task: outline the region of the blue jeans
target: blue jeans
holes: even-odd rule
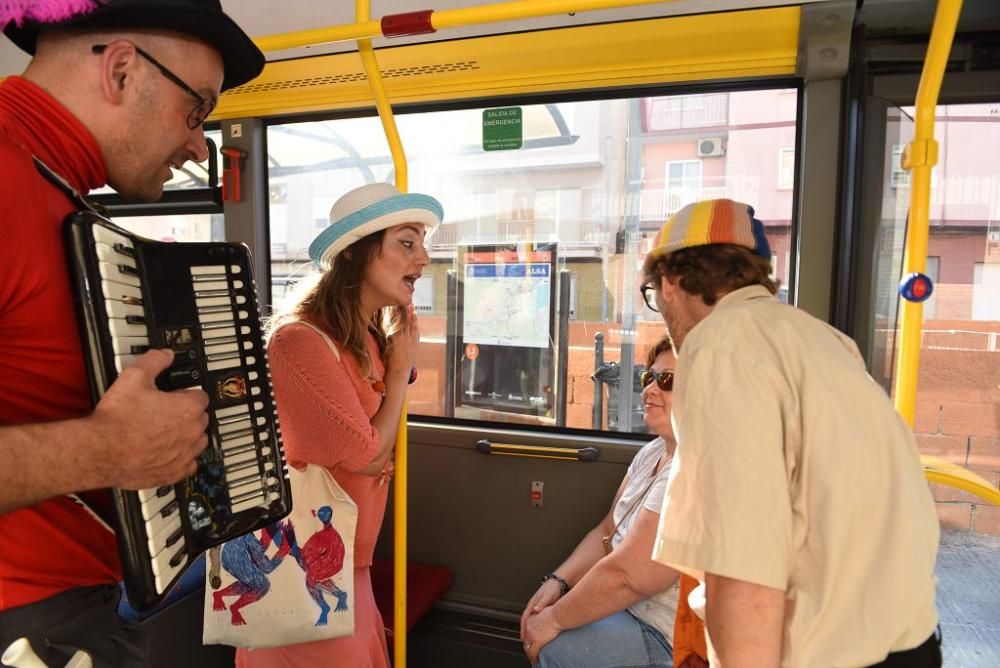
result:
[[[582,627],[562,632],[557,638],[544,647],[539,655],[538,668],[673,668],[672,647],[658,630],[642,621],[626,610],[617,613]]]

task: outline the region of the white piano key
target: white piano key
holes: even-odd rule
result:
[[[102,277],[106,279],[101,282],[103,295],[108,299],[122,301],[137,300],[140,304],[142,301],[142,293],[140,289],[132,285],[128,285],[110,280],[106,277]]]
[[[195,279],[194,287],[196,292],[196,296],[205,291],[224,291],[228,292],[234,290],[241,290],[244,286],[243,281],[235,280],[231,282],[227,280],[205,280]]]
[[[182,545],[184,541],[184,535],[179,512],[171,523],[166,523],[154,534],[148,532],[147,543],[147,547],[150,555],[155,555],[160,553],[164,549],[172,549],[174,545]]]
[[[163,593],[167,588],[172,580],[184,567],[187,562],[187,555],[181,551],[173,557],[165,556],[158,560],[154,560],[153,567],[155,585],[157,589],[157,593]],[[169,563],[172,558],[178,559],[174,564]]]
[[[249,316],[249,311],[239,310],[237,313],[237,319],[241,320],[245,320],[250,317]]]
[[[231,273],[235,274],[239,274],[243,271],[240,265],[230,265],[230,269]]]
[[[253,381],[257,380],[259,378],[259,374],[255,371],[252,371],[248,372],[248,380]]]
[[[257,459],[255,458],[228,462],[225,467],[226,476],[230,478],[237,478],[251,473],[259,477],[260,467]]]
[[[255,344],[251,341],[244,341],[243,344],[243,348],[246,350],[252,350],[254,345]]]
[[[137,493],[140,501],[144,504],[148,502],[152,498],[165,496],[173,490],[173,485],[166,485],[164,486],[156,487],[139,490]]]
[[[226,265],[199,265],[190,267],[190,272],[192,276],[199,276],[209,274],[226,274]]]
[[[217,419],[222,419],[248,412],[248,408],[246,406],[238,405],[237,406],[233,406],[216,410],[215,413]]]
[[[126,354],[128,355],[115,355],[115,366],[118,373],[122,372],[138,359],[139,355]]]
[[[193,293],[196,299],[198,298],[217,297],[228,297],[232,294],[228,288],[224,289],[201,289],[201,286],[192,286],[196,288]]]
[[[239,447],[255,443],[252,432],[251,434],[234,437],[228,439],[223,436],[220,436],[220,446],[223,452]]]
[[[246,297],[242,295],[237,295],[233,296],[207,297],[196,298],[195,302],[198,309],[222,306],[230,306],[233,304],[241,305],[246,303]]]
[[[103,226],[96,225],[91,228],[94,233],[94,237],[97,242],[112,246],[119,244],[127,248],[134,248],[132,241],[127,237],[117,233]]]
[[[144,324],[131,324],[120,318],[109,318],[107,321],[108,328],[112,337],[118,338],[129,337],[144,337],[148,336],[148,327]]]
[[[234,318],[232,310],[226,310],[225,312],[211,313],[201,313],[197,315],[200,323],[211,323],[228,322],[232,327]]]
[[[227,353],[238,353],[240,348],[236,343],[228,343],[224,344],[207,346],[203,349],[206,356]]]
[[[238,496],[241,494],[246,493],[256,488],[262,490],[262,480],[258,473],[250,475],[246,475],[231,481],[227,480],[227,487],[231,496]]]
[[[246,429],[246,422],[250,417],[250,412],[247,406],[241,406],[244,410],[243,413],[221,418],[217,417],[220,428],[224,425],[229,425],[238,423],[242,423]],[[228,432],[222,435],[223,437],[232,432]]]
[[[219,433],[221,438],[225,439],[226,435],[236,432],[248,429],[252,426],[252,423],[249,414],[245,418],[224,424],[219,424]]]
[[[257,396],[261,394],[262,392],[261,388],[258,386],[251,386],[250,390],[251,392],[251,396]]]
[[[258,401],[254,401],[256,402],[253,402],[253,410],[258,412],[263,410],[264,405],[263,402]]]
[[[106,314],[110,318],[123,318],[130,316],[145,317],[144,309],[141,305],[126,303],[118,300],[110,299],[105,299]]]
[[[103,261],[112,264],[124,264],[136,269],[134,256],[123,252],[119,249],[107,244],[101,243],[95,244],[96,252],[99,261]]]
[[[149,348],[149,338],[137,336],[127,336],[118,338],[112,339],[112,346],[116,355],[133,355],[142,354],[137,350],[133,350],[133,346]]]
[[[214,361],[207,361],[206,366],[208,371],[218,371],[227,369],[240,367],[240,361],[238,357],[233,359]]]
[[[124,270],[122,265],[117,265],[106,262],[98,262],[98,271],[102,278],[114,281],[120,283],[137,287],[141,286],[141,282],[138,276],[130,273]]]
[[[233,454],[224,453],[224,465],[228,472],[229,466],[236,466],[248,462],[256,463],[257,459],[256,447],[251,449]]]
[[[141,510],[143,518],[146,522],[150,522],[153,517],[159,514],[163,514],[164,510],[172,504],[176,504],[176,494],[172,488],[169,493],[163,496],[153,496],[148,501],[141,503]],[[172,514],[168,510],[167,515]]]
[[[258,507],[266,507],[270,502],[269,497],[263,492],[245,496],[238,501],[234,501],[230,507],[232,513],[237,513]]]
[[[202,338],[206,345],[218,339],[236,340],[236,329],[222,324],[211,324],[203,327]]]
[[[243,325],[240,329],[240,333],[244,335],[250,335],[251,331],[251,327]]]
[[[145,521],[146,535],[156,535],[162,530],[164,526],[171,525],[180,521],[179,507],[175,499],[172,503],[165,506],[166,515],[162,511]]]
[[[256,364],[257,360],[254,356],[247,356],[245,361],[247,366],[251,366],[255,364]]]

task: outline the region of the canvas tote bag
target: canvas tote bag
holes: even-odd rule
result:
[[[206,570],[203,643],[251,648],[274,647],[352,635],[354,631],[354,543],[357,521],[357,506],[324,466],[307,465],[304,470],[289,469],[293,508],[288,517],[260,530],[247,534],[210,550]],[[326,334],[309,323],[299,321],[322,335],[338,360],[339,352]]]

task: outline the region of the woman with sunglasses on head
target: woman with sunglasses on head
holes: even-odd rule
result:
[[[521,633],[526,653],[533,663],[544,668],[605,668],[622,665],[667,668],[673,665],[671,640],[676,612],[678,572],[651,560],[664,492],[676,443],[671,426],[671,401],[675,360],[670,339],[664,335],[649,351],[646,370],[641,374],[644,421],[658,437],[638,451],[604,519],[586,535],[569,557],[544,580],[528,603],[521,617]]]
[[[351,191],[335,202],[330,214],[331,224],[310,244],[309,255],[322,270],[315,283],[299,288],[291,308],[270,322],[268,351],[287,458],[293,467],[305,463],[325,466],[357,505],[358,513],[353,553],[354,567],[353,636],[267,649],[237,650],[236,666],[246,668],[335,665],[356,668],[388,668],[389,662],[383,622],[374,600],[370,572],[375,544],[384,516],[392,467],[392,455],[406,390],[415,366],[419,334],[412,304],[414,284],[429,261],[424,238],[440,223],[443,213],[440,203],[425,194],[402,194],[390,184],[370,184]],[[336,355],[319,330],[332,340]]]

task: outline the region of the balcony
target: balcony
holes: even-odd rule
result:
[[[665,97],[648,99],[648,110],[647,131],[654,132],[693,128],[726,126],[728,121],[729,93]]]

